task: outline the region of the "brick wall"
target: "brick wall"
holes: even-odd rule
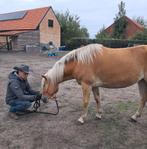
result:
[[[127,39],[128,39],[134,36],[136,33],[141,32],[143,31],[141,29],[137,29],[139,28],[131,22],[129,22],[126,29],[125,35]]]
[[[39,45],[39,39],[40,41],[39,34],[39,30],[35,31],[32,31],[24,33],[22,33],[17,36],[12,38],[12,49],[15,50],[25,50],[26,45]]]
[[[52,41],[55,46],[58,47],[60,46],[60,37],[61,39],[60,35],[61,37],[60,29],[60,25],[52,9],[50,8],[48,12],[42,21],[39,28],[40,30],[40,43],[47,44],[51,41]],[[48,27],[48,21],[49,19],[53,20],[53,27]]]

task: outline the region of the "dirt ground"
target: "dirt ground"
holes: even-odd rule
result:
[[[75,80],[64,82],[60,85],[60,89],[57,95],[58,97],[60,111],[57,116],[50,115],[36,114],[31,114],[20,117],[19,120],[14,120],[8,117],[7,113],[8,111],[8,107],[5,103],[5,97],[7,81],[7,77],[9,73],[16,64],[28,64],[33,70],[29,77],[29,81],[33,88],[37,90],[40,89],[40,83],[41,79],[40,75],[48,70],[56,62],[57,58],[50,58],[46,56],[32,55],[28,55],[25,53],[20,52],[14,53],[0,52],[0,149],[147,149],[147,105],[144,109],[142,116],[137,123],[133,123],[129,121],[130,116],[136,111],[138,105],[139,99],[138,86],[134,85],[130,87],[122,89],[100,89],[102,101],[103,115],[102,120],[95,119],[95,113],[96,105],[92,94],[89,107],[89,114],[83,126],[77,122],[78,117],[79,118],[82,111],[82,95],[81,88]],[[53,102],[49,102],[48,104],[41,104],[41,108],[44,110],[55,111],[55,106]]]

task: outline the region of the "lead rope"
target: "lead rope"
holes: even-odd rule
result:
[[[40,106],[40,99],[35,101],[34,106],[33,104],[34,112],[39,113],[45,114],[56,115],[59,113],[59,108],[58,101],[57,101],[55,96],[55,100],[54,100],[56,104],[57,110],[57,112],[55,113],[48,112],[44,112],[38,111],[38,109]]]

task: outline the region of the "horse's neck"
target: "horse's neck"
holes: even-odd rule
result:
[[[74,79],[74,78],[73,74],[77,63],[76,61],[69,61],[69,62],[65,64],[64,73],[63,77],[63,81],[70,80],[70,79]]]

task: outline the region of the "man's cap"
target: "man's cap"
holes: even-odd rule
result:
[[[30,72],[29,67],[28,65],[21,64],[20,66],[16,66],[12,68],[16,70],[18,71],[21,71],[27,73],[29,73]]]

